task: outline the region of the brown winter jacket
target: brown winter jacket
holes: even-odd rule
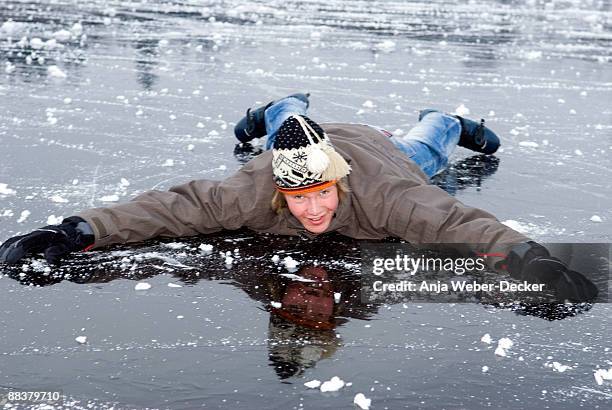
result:
[[[486,248],[478,247],[481,251],[496,252],[508,250],[506,245],[529,241],[526,237],[502,224],[492,215],[482,210],[466,206],[436,186],[429,184],[427,176],[390,141],[375,129],[364,125],[330,123],[322,125],[337,150],[351,164],[352,172],[347,178],[351,191],[340,204],[328,230],[356,239],[381,239],[389,236],[402,238],[414,244],[433,243],[487,244]],[[245,227],[260,232],[313,237],[286,208],[278,215],[271,208],[271,199],[275,189],[272,176],[271,152],[264,152],[249,162],[231,176],[221,181],[197,180],[173,187],[168,191],[148,191],[123,204],[110,207],[86,210],[78,215],[87,221],[95,231],[95,248],[118,243],[137,242],[160,236],[171,237],[189,236]]]

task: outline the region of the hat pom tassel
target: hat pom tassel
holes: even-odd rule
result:
[[[306,165],[309,171],[314,174],[320,174],[324,172],[328,167],[330,163],[330,159],[328,155],[321,149],[316,147],[311,150],[308,156]]]
[[[342,178],[346,176],[350,173],[351,168],[344,158],[337,153],[334,149],[330,147],[331,148],[327,153],[329,159],[329,163],[328,167],[324,170],[321,176],[322,180],[327,181],[336,180]]]

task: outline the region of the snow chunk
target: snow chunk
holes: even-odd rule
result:
[[[187,244],[178,242],[170,242],[172,243],[167,243],[163,244],[164,247],[168,247],[167,248],[176,250],[181,249],[187,247]]]
[[[85,336],[79,336],[75,338],[75,341],[79,343],[80,344],[85,344],[87,341],[87,337]]]
[[[577,148],[574,152],[575,154],[579,156],[583,156],[584,155],[582,151],[578,149]]]
[[[511,348],[513,345],[514,344],[512,340],[508,338],[501,338],[498,342],[498,347],[500,347],[506,350]]]
[[[226,256],[225,259],[225,263],[226,265],[230,265],[233,264],[234,258],[230,256]]]
[[[601,369],[597,369],[594,373],[594,377],[598,385],[602,385],[603,384],[603,380],[612,380],[612,368],[607,369],[609,370]]]
[[[325,381],[320,387],[321,392],[330,392],[337,391],[344,387],[345,383],[343,380],[336,376],[333,376],[329,381]]]
[[[61,224],[62,220],[64,219],[63,216],[59,216],[51,215],[47,218],[47,225],[57,225]]]
[[[519,146],[526,147],[535,148],[539,147],[539,144],[535,142],[531,141],[521,141],[520,143],[519,141]]]
[[[370,407],[371,403],[371,399],[365,397],[364,393],[359,393],[355,395],[353,402],[356,405],[360,408],[364,410],[368,410]]]
[[[22,223],[30,216],[31,212],[28,210],[23,210],[25,211],[22,211],[18,220],[17,219],[17,223]]]
[[[174,160],[172,159],[166,159],[164,163],[160,166],[165,167],[173,167],[174,165]]]
[[[498,345],[494,353],[499,356],[505,357],[507,353],[507,350],[511,348],[513,344],[512,340],[508,338],[502,338],[498,341]]]
[[[136,284],[134,288],[134,289],[138,291],[141,290],[147,290],[151,288],[151,286],[149,283],[143,282],[139,282],[141,283]]]
[[[334,292],[334,301],[335,303],[339,303],[341,299],[341,293],[339,292]]]
[[[314,379],[316,380],[308,381],[310,382],[305,382],[304,385],[308,388],[315,389],[320,387],[321,383],[321,381]]]
[[[1,183],[0,184],[0,195],[15,195],[16,193],[16,191],[12,189],[9,189],[7,184]]]
[[[62,29],[53,33],[53,37],[58,41],[63,42],[70,40],[72,33],[71,35],[70,31]]]
[[[457,115],[462,116],[466,116],[470,114],[470,109],[468,108],[462,103],[456,108],[454,113]]]
[[[68,200],[64,198],[59,195],[54,195],[49,198],[52,202],[59,203],[65,203],[69,202]]]
[[[288,256],[283,259],[283,262],[286,268],[291,271],[292,270],[296,269],[297,265],[298,267],[299,262],[295,260],[290,256]]]
[[[206,252],[211,252],[213,249],[213,245],[209,244],[202,244],[198,247],[201,251]]]
[[[494,353],[494,354],[499,356],[504,357],[506,356],[506,350],[503,349],[499,347],[497,347]]]
[[[48,67],[47,72],[50,77],[61,78],[66,78],[67,74],[63,71],[56,65],[52,65]]]
[[[279,309],[282,307],[282,303],[274,301],[271,301],[270,303],[272,307]]]
[[[109,195],[99,198],[100,201],[105,202],[117,202],[119,201],[119,197],[120,196],[112,194],[114,195]]]
[[[602,218],[601,217],[597,215],[593,215],[590,219],[590,221],[595,222],[602,222]]]
[[[379,51],[388,53],[394,51],[396,47],[396,43],[394,41],[390,40],[386,40],[381,42],[374,45],[374,49]]]
[[[281,258],[277,255],[275,255],[271,258],[274,263],[278,263],[280,259]]]
[[[484,373],[488,372],[489,368],[488,366],[482,366],[482,372]]]
[[[362,105],[363,107],[368,108],[374,108],[375,106],[375,104],[370,100],[366,100]]]
[[[483,335],[481,339],[481,342],[488,344],[490,344],[492,343],[492,339],[490,335],[490,334],[487,333]]]
[[[572,369],[572,367],[565,365],[564,365],[556,361],[552,363],[552,366],[554,370],[561,373],[564,372],[569,369]]]
[[[168,283],[167,286],[171,288],[181,288],[182,286],[178,284],[172,283]]]

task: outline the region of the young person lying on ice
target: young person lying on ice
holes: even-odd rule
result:
[[[309,95],[295,94],[252,111],[236,125],[235,134],[242,143],[267,134],[266,150],[224,181],[198,180],[174,187],[166,192],[148,191],[126,203],[111,207],[90,209],[64,220],[61,225],[44,227],[29,234],[8,239],[0,248],[0,262],[16,263],[27,253],[43,253],[51,264],[70,252],[118,244],[138,242],[161,236],[172,237],[190,236],[246,227],[256,231],[314,239],[320,234],[333,231],[355,239],[381,239],[393,235],[414,244],[463,244],[475,252],[505,254],[507,258],[487,257],[487,263],[492,267],[504,266],[516,278],[544,284],[556,290],[559,297],[576,301],[589,300],[598,294],[596,287],[581,274],[571,271],[559,260],[551,257],[545,248],[499,222],[494,216],[482,210],[466,206],[439,188],[429,183],[429,178],[445,168],[449,157],[457,145],[485,154],[493,154],[500,145],[498,137],[481,123],[433,110],[425,110],[420,113],[418,124],[402,138],[372,126],[340,123],[318,124],[306,117]]]

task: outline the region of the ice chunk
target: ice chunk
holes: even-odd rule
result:
[[[16,191],[12,189],[8,188],[8,185],[4,183],[0,183],[0,195],[15,195],[16,193]]]
[[[506,350],[498,346],[495,351],[494,354],[503,357],[507,356],[506,355]]]
[[[63,29],[53,33],[53,37],[58,41],[63,42],[70,40],[71,36],[71,32]]]
[[[77,22],[72,26],[71,31],[75,36],[77,36],[81,35],[83,31],[83,27],[82,24]]]
[[[337,376],[333,376],[330,380],[324,382],[320,387],[321,392],[331,392],[340,390],[345,384],[345,382]]]
[[[531,141],[521,141],[520,143],[519,141],[519,146],[526,147],[535,148],[539,147],[539,144],[535,142]]]
[[[189,151],[193,151],[195,147],[195,145],[193,144],[188,144],[187,149]]]
[[[272,307],[279,309],[282,307],[282,303],[274,301],[270,301],[272,302],[270,303]]]
[[[62,220],[64,219],[63,216],[59,216],[51,215],[47,218],[47,225],[57,225],[61,224]]]
[[[234,259],[234,258],[230,256],[226,256],[225,259],[225,264],[227,265],[231,265],[233,263]]]
[[[375,106],[375,104],[370,100],[366,100],[362,105],[363,107],[368,108],[374,108]]]
[[[207,244],[202,244],[198,247],[201,251],[206,252],[211,252],[213,249],[213,245]]]
[[[574,153],[579,156],[582,156],[583,154],[583,152],[581,150],[577,149],[573,151],[575,152]]]
[[[44,47],[44,43],[42,40],[42,39],[35,37],[30,40],[30,47],[37,50],[40,49],[42,49]]]
[[[341,293],[337,292],[335,292],[334,295],[334,301],[335,303],[339,303],[341,299]]]
[[[594,215],[589,219],[593,222],[602,222],[602,218],[601,217],[597,215]]]
[[[564,365],[556,361],[552,363],[552,366],[554,370],[561,373],[564,372],[569,369],[572,369],[572,367],[565,365]]]
[[[66,73],[61,70],[57,65],[52,65],[47,68],[47,72],[49,76],[57,78],[65,78],[67,77]]]
[[[114,195],[109,195],[99,198],[100,201],[105,202],[116,202],[120,199],[118,195],[116,195],[112,194]]]
[[[603,380],[612,380],[612,368],[607,369],[609,370],[601,369],[597,369],[594,373],[594,377],[598,385],[602,385],[603,384]]]
[[[466,116],[470,114],[470,109],[467,107],[462,103],[455,109],[455,114],[461,116]]]
[[[484,373],[488,372],[489,368],[488,366],[482,366],[482,372]]]
[[[87,337],[85,336],[79,336],[75,338],[75,341],[79,343],[80,344],[85,344],[87,341]]]
[[[315,389],[320,387],[321,383],[320,381],[315,379],[316,380],[314,380],[307,382],[304,383],[305,386],[312,389]]]
[[[187,244],[178,242],[169,242],[171,243],[167,243],[163,244],[163,246],[168,248],[176,250],[181,249],[187,247]]]
[[[134,289],[138,291],[141,290],[147,290],[151,288],[151,286],[149,283],[143,282],[139,282],[141,283],[136,284],[134,288]]]
[[[386,40],[381,42],[374,45],[374,49],[383,52],[390,52],[394,51],[396,47],[396,43],[394,41],[390,40]]]
[[[285,266],[288,270],[295,270],[299,263],[290,256],[288,256],[283,259],[283,262]]]
[[[59,203],[65,203],[69,202],[68,200],[64,198],[59,195],[55,194],[57,195],[54,195],[49,198],[52,202]]]
[[[355,395],[353,402],[356,405],[360,408],[364,410],[368,410],[370,407],[371,403],[371,399],[365,397],[364,393],[359,393]]]
[[[167,286],[171,288],[181,288],[182,286],[178,284],[172,283],[168,283]]]
[[[511,339],[507,338],[501,338],[498,342],[498,347],[500,347],[506,350],[511,348],[513,345],[513,343]]]
[[[271,258],[274,263],[278,263],[280,259],[281,258],[277,255],[275,255]]]
[[[172,159],[166,159],[164,163],[160,166],[165,167],[173,167],[174,165],[174,160]]]
[[[492,343],[492,339],[490,335],[491,334],[485,333],[481,338],[481,342],[488,344],[490,344]]]
[[[121,186],[126,187],[130,185],[130,182],[125,178],[121,178],[120,183]]]
[[[21,223],[23,222],[30,216],[31,212],[29,210],[26,210],[22,211],[18,220],[17,219],[17,223]]]

